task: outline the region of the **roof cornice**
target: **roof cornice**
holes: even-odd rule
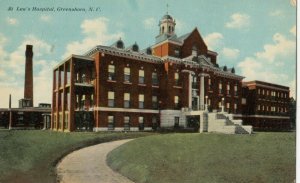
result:
[[[162,63],[162,60],[158,57],[152,55],[148,55],[142,52],[135,52],[127,50],[110,47],[99,45],[98,45],[83,55],[87,56],[91,56],[97,52],[101,52],[105,54],[108,54],[116,56],[124,57],[141,61],[149,62],[154,63]]]

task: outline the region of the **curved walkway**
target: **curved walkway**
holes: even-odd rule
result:
[[[58,179],[60,183],[121,183],[134,183],[127,178],[113,171],[106,163],[106,157],[108,153],[117,147],[133,139],[128,139],[126,140],[122,140],[105,143],[100,144],[84,148],[73,152],[68,155],[57,165],[57,169]]]

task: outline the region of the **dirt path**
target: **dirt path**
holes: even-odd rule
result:
[[[84,148],[73,152],[68,155],[57,165],[57,169],[58,179],[60,183],[134,183],[122,175],[121,175],[113,171],[106,163],[106,158],[107,154],[115,148],[133,139],[126,140],[122,140],[105,143],[100,144]]]

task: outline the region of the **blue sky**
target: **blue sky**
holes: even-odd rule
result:
[[[44,1],[0,0],[0,89],[0,107],[8,107],[8,95],[12,93],[13,107],[17,107],[17,100],[23,97],[24,73],[24,53],[26,44],[34,44],[34,100],[35,106],[40,102],[51,102],[52,74],[52,69],[57,63],[70,54],[82,54],[97,44],[110,45],[121,37],[125,41],[125,46],[129,46],[135,42],[139,44],[140,48],[144,48],[153,44],[158,33],[158,21],[167,12],[166,4],[169,4],[168,12],[178,22],[174,30],[178,36],[191,31],[197,27],[210,49],[219,52],[218,61],[220,65],[234,66],[238,74],[245,76],[247,81],[255,79],[277,83],[291,87],[291,95],[294,96],[296,69],[296,8],[292,0],[233,0],[229,1],[219,0],[187,0],[183,1],[167,0],[87,0],[83,1],[59,0]],[[88,10],[90,6],[101,11],[85,12],[66,12],[56,11],[60,8],[84,8]],[[54,7],[55,12],[27,11],[16,11],[16,7],[25,8],[39,7],[38,8]],[[13,7],[14,11],[8,11],[8,7]]]

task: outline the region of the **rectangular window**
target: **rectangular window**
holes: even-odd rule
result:
[[[152,118],[152,129],[156,130],[158,125],[157,118],[158,117],[154,116]]]
[[[174,96],[174,100],[175,108],[178,109],[179,107],[179,97],[178,96]]]
[[[158,77],[156,72],[153,72],[152,75],[152,85],[154,85],[154,86],[158,85]]]
[[[262,95],[265,95],[265,90],[263,89],[262,91]]]
[[[130,68],[126,67],[124,69],[124,81],[126,82],[130,82]]]
[[[227,84],[227,95],[231,94],[230,93],[230,84]]]
[[[139,96],[139,108],[143,109],[144,107],[144,96],[145,95],[141,94]]]
[[[108,94],[108,107],[114,107],[115,105],[115,92],[109,91]]]
[[[85,100],[85,95],[80,96],[82,97],[80,103],[80,109],[83,110],[85,109],[85,102],[86,98]]]
[[[267,92],[267,96],[269,96],[269,90],[267,90],[266,94]]]
[[[114,81],[115,79],[115,66],[113,65],[108,65],[108,80],[110,80]]]
[[[211,106],[211,99],[208,99],[208,105]]]
[[[234,113],[237,113],[237,103],[234,103]]]
[[[222,88],[222,82],[220,82],[219,85],[219,93],[222,94],[223,93]]]
[[[140,116],[138,120],[139,122],[139,130],[144,130],[144,117]]]
[[[130,117],[128,116],[124,116],[124,130],[130,130]]]
[[[179,50],[175,49],[177,50],[174,50],[175,56],[178,57],[180,56],[180,54]]]
[[[124,108],[129,108],[130,106],[130,93],[124,93]]]
[[[108,116],[108,130],[113,130],[114,128],[114,116]]]
[[[95,95],[91,94],[90,99],[90,107],[94,107],[94,96]]]
[[[242,98],[241,104],[242,103],[243,105],[247,104],[247,102],[246,98]]]
[[[257,110],[260,111],[261,110],[260,105],[258,105]]]
[[[260,96],[260,89],[258,89],[258,93]]]
[[[212,89],[211,83],[211,79],[209,77],[208,82],[208,90],[211,91]]]
[[[153,109],[157,109],[158,107],[158,101],[157,96],[152,96],[152,107]]]
[[[226,103],[226,108],[229,109],[230,107],[230,103]]]
[[[175,73],[174,76],[175,85],[179,85],[179,73]]]
[[[234,93],[236,97],[238,94],[238,86],[236,84],[234,87]]]
[[[218,105],[221,110],[222,104],[221,100],[218,104]]]
[[[144,84],[145,83],[144,70],[139,70],[139,84]]]

